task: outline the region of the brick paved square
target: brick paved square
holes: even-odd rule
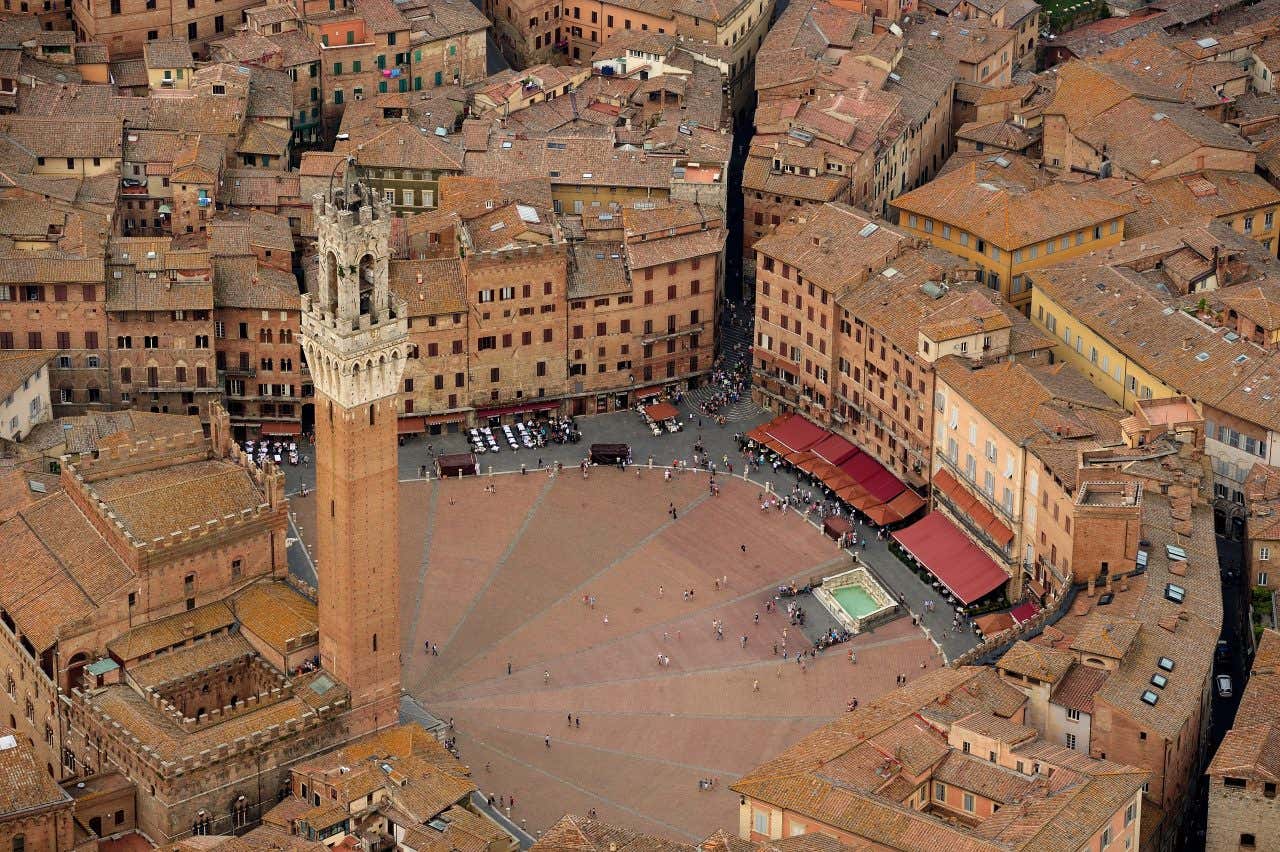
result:
[[[659,470],[592,469],[588,480],[568,466],[557,478],[544,471],[447,481],[403,481],[400,486],[404,687],[437,717],[454,719],[461,757],[470,765],[483,792],[517,798],[512,816],[536,834],[566,812],[596,811],[602,820],[694,842],[721,827],[736,828],[737,805],[727,783],[841,712],[850,697],[866,700],[892,688],[895,674],[919,675],[921,660],[931,668],[942,664],[934,647],[904,617],[821,655],[801,672],[793,654],[809,647],[781,613],[767,614],[762,605],[781,582],[831,573],[849,559],[798,514],[759,511],[757,484],[721,478],[722,494],[709,497],[705,473],[682,474],[667,482]],[[315,517],[308,497],[294,503],[299,532],[308,540]],[[772,653],[785,629],[789,661]],[[719,789],[702,793],[697,781],[717,777]],[[725,640],[714,639],[714,619],[724,622]],[[439,657],[425,652],[427,640],[440,647]],[[566,725],[567,713],[580,718],[581,727]],[[716,579],[728,576],[728,588],[716,589]],[[595,596],[594,610],[582,597]]]

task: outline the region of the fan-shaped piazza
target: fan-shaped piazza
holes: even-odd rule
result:
[[[802,517],[759,509],[760,489],[752,483],[720,477],[720,496],[710,496],[705,474],[686,473],[665,481],[661,470],[595,468],[585,480],[577,470],[401,484],[401,531],[404,685],[434,715],[454,721],[460,755],[484,793],[516,797],[513,816],[537,832],[566,812],[585,813],[640,830],[696,842],[722,826],[736,830],[738,807],[728,783],[845,710],[850,698],[866,700],[893,688],[896,674],[919,675],[922,659],[931,668],[941,664],[931,644],[904,617],[797,666],[795,652],[811,647],[782,612],[767,613],[763,604],[784,581],[830,574],[849,559]],[[700,791],[698,779],[715,777],[719,783],[712,791]],[[715,621],[723,623],[724,639],[715,639]]]

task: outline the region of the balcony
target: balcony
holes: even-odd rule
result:
[[[224,376],[232,378],[251,378],[256,376],[257,372],[256,368],[245,366],[235,366],[219,369],[218,372]]]

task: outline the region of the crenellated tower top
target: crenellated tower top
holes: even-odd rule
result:
[[[361,183],[357,182],[334,191],[330,199],[318,194],[314,198],[319,263],[318,290],[302,296],[302,342],[316,390],[345,408],[353,408],[397,393],[407,357],[407,312],[404,302],[389,291],[388,271],[391,212],[386,203]]]

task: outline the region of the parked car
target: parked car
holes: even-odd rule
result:
[[[1220,698],[1229,698],[1233,696],[1231,676],[1224,674],[1219,674],[1215,679],[1218,694]]]
[[[1230,660],[1230,649],[1226,640],[1218,640],[1216,647],[1216,659],[1220,662],[1224,662]]]

